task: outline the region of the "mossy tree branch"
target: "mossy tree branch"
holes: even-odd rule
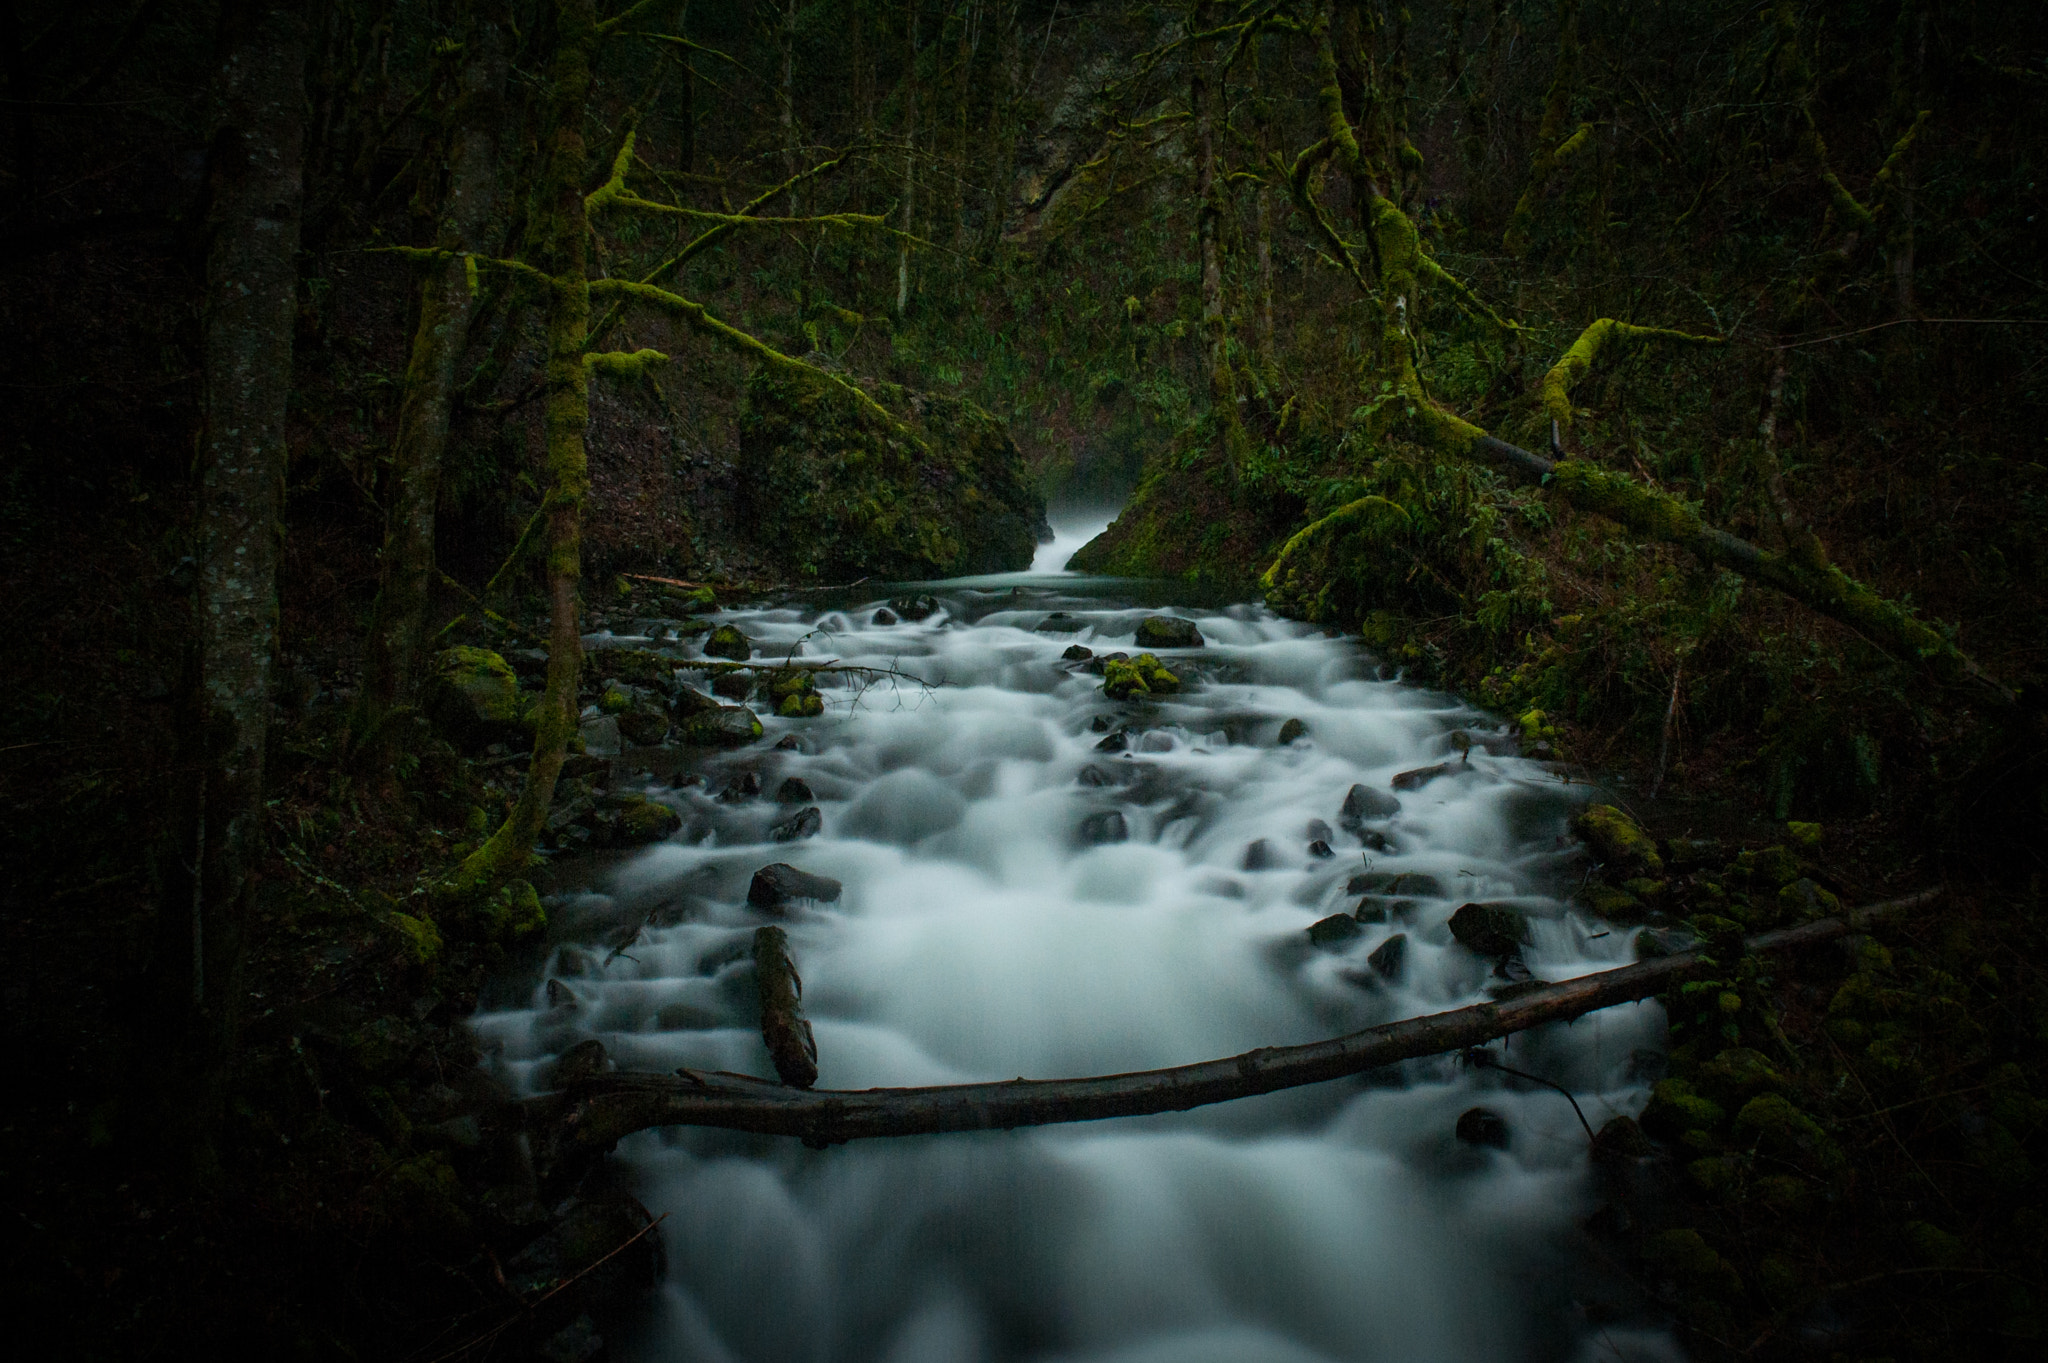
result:
[[[1569,429],[1572,418],[1570,392],[1592,368],[1605,347],[1611,342],[1658,341],[1697,346],[1726,346],[1726,337],[1700,335],[1667,329],[1641,326],[1608,318],[1600,318],[1589,325],[1540,381],[1539,392],[1543,408],[1562,430]]]
[[[1514,208],[1502,243],[1511,256],[1522,257],[1528,249],[1542,192],[1557,170],[1591,138],[1592,126],[1584,123],[1568,137],[1565,131],[1576,89],[1580,42],[1578,28],[1581,0],[1559,0],[1557,9],[1559,24],[1558,51],[1531,160],[1528,181]]]

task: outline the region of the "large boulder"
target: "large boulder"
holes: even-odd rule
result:
[[[1143,649],[1202,647],[1206,641],[1193,621],[1171,616],[1150,616],[1142,620],[1137,627],[1135,636],[1136,646]]]
[[[436,653],[422,696],[429,716],[447,735],[460,742],[477,743],[531,737],[532,723],[528,716],[533,697],[520,691],[517,675],[502,656],[482,647],[458,646]]]
[[[740,747],[759,739],[764,731],[759,718],[744,705],[700,710],[679,718],[674,734],[678,742],[691,746],[718,747]]]
[[[775,368],[758,369],[749,381],[741,429],[741,523],[768,555],[789,558],[796,575],[845,580],[869,576],[904,580],[1018,570],[1029,567],[1045,526],[1044,503],[1004,423],[966,399],[916,392],[883,382],[863,385],[886,418],[833,377]],[[898,615],[918,618],[896,605]]]

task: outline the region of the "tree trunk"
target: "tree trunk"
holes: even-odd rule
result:
[[[1527,183],[1514,208],[1503,242],[1509,254],[1519,257],[1527,252],[1543,188],[1559,166],[1590,138],[1590,128],[1584,126],[1567,138],[1566,129],[1575,92],[1579,49],[1578,20],[1581,0],[1558,0],[1559,47],[1531,160]]]
[[[1475,1047],[1506,1035],[1654,995],[1692,976],[1726,966],[1697,949],[1548,985],[1515,998],[1405,1020],[1306,1045],[1261,1048],[1242,1055],[1171,1068],[1099,1077],[853,1091],[805,1091],[742,1075],[681,1070],[675,1075],[616,1072],[578,1082],[565,1091],[529,1101],[525,1111],[537,1165],[549,1173],[572,1170],[636,1131],[670,1125],[708,1126],[798,1137],[815,1148],[865,1138],[996,1130],[1177,1111],[1356,1075],[1408,1060]],[[1759,954],[1808,948],[1870,927],[1883,915],[1929,903],[1941,893],[1934,890],[1748,939],[1743,949]]]
[[[276,582],[292,363],[303,173],[306,40],[303,8],[292,0],[231,4],[223,16],[212,160],[202,366],[204,421],[199,492],[195,664],[189,740],[196,770],[181,811],[181,850],[161,907],[155,972],[161,1008],[175,1035],[173,1062],[159,1071],[166,1111],[200,1164],[206,1164],[223,1072],[234,1038],[244,931],[264,834],[263,775],[278,615]]]
[[[386,723],[394,709],[412,697],[435,569],[435,526],[438,491],[457,385],[456,370],[468,338],[475,309],[475,269],[465,261],[451,259],[432,264],[420,290],[420,316],[404,381],[378,593],[368,629],[363,684],[351,725],[352,739],[374,771],[387,771],[396,749]],[[470,23],[457,97],[447,116],[447,191],[434,246],[445,251],[489,251],[490,228],[498,215],[501,127],[508,62],[503,33],[494,18],[480,13]]]
[[[899,321],[906,316],[910,297],[910,248],[908,236],[913,230],[916,180],[915,171],[917,124],[918,0],[907,0],[907,55],[905,81],[906,122],[905,129],[905,154],[901,212],[901,228],[906,237],[899,241],[899,253],[895,313]]]
[[[1222,194],[1218,185],[1215,143],[1216,101],[1209,87],[1213,41],[1195,45],[1189,53],[1190,103],[1195,141],[1197,214],[1196,224],[1207,373],[1212,417],[1225,467],[1236,468],[1239,452],[1236,383],[1228,352],[1228,330],[1223,287],[1220,232],[1222,216]],[[1211,0],[1196,0],[1190,11],[1190,32],[1203,32],[1214,24]]]
[[[569,739],[575,733],[581,662],[579,607],[581,513],[588,493],[586,441],[589,370],[584,358],[591,314],[587,255],[588,227],[583,186],[588,161],[585,132],[592,60],[599,42],[593,0],[557,0],[557,43],[547,87],[551,132],[546,168],[537,203],[541,259],[536,263],[552,280],[545,419],[550,487],[546,501],[548,539],[546,578],[552,618],[546,688],[535,712],[536,736],[526,782],[510,816],[494,835],[464,862],[443,892],[466,896],[491,889],[524,869],[546,818]]]

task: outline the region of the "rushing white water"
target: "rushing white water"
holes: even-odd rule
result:
[[[751,986],[749,876],[776,860],[845,882],[839,902],[795,910],[787,921],[827,1088],[1098,1074],[1192,1062],[1477,1002],[1502,981],[1450,937],[1445,920],[1462,901],[1512,899],[1534,915],[1528,968],[1554,980],[1627,961],[1630,939],[1570,912],[1558,895],[1568,813],[1585,792],[1531,762],[1485,751],[1497,721],[1375,673],[1357,646],[1250,607],[1192,611],[1208,644],[1165,656],[1190,685],[1180,696],[1119,705],[1059,655],[1071,644],[1130,651],[1144,585],[1025,575],[934,587],[943,609],[924,621],[873,625],[875,607],[729,612],[764,651],[892,666],[934,685],[830,689],[824,718],[766,722],[765,742],[709,764],[710,788],[653,789],[686,817],[674,840],[619,861],[552,905],[560,941],[520,1002],[476,1019],[493,1066],[530,1091],[546,1058],[593,1036],[627,1069],[691,1067],[770,1075]],[[1443,1060],[1159,1118],[805,1150],[796,1141],[699,1130],[644,1133],[620,1147],[644,1203],[664,1212],[668,1278],[618,1357],[757,1363],[910,1363],[1025,1359],[1149,1363],[1674,1358],[1665,1336],[1588,1305],[1621,1299],[1588,1265],[1576,1223],[1597,1206],[1580,1125],[1563,1097]],[[1645,1003],[1513,1039],[1508,1063],[1566,1084],[1595,1123],[1644,1102],[1643,1054],[1662,1045],[1662,1013]],[[1439,882],[1336,952],[1313,948],[1304,929],[1359,902],[1346,882],[1366,870],[1424,873]],[[1310,820],[1333,824],[1353,782],[1386,792],[1397,772],[1448,760],[1452,766],[1360,835],[1337,831],[1331,858],[1310,855]],[[793,775],[814,789],[825,831],[808,842],[770,843],[778,784]],[[1480,1103],[1507,1118],[1507,1150],[1460,1144],[1451,1135],[1459,1113]],[[1366,967],[1366,955],[1397,931],[1409,938],[1405,974],[1390,984]],[[745,767],[761,774],[763,799],[721,803],[710,794]],[[1083,821],[1120,813],[1125,841],[1089,842]],[[1100,752],[1099,717],[1130,731],[1125,753]],[[1055,609],[1077,616],[1078,634],[1035,630]],[[1283,748],[1275,736],[1289,717],[1306,721],[1308,737]],[[650,923],[621,956],[601,947]],[[1451,735],[1480,737],[1461,763]],[[549,1006],[550,977],[576,1000]]]
[[[1078,511],[1070,515],[1058,516],[1051,521],[1053,538],[1039,546],[1029,572],[1036,576],[1065,573],[1069,559],[1106,527],[1107,517]]]

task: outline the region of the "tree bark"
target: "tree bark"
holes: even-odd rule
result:
[[[903,239],[899,241],[899,250],[895,314],[900,321],[906,316],[911,293],[909,236],[914,230],[915,175],[918,83],[917,77],[919,12],[917,0],[908,0],[906,24],[907,34],[905,88],[906,121],[905,126],[905,154],[901,212]]]
[[[1400,1062],[1472,1047],[1503,1036],[1649,996],[1718,966],[1704,950],[1693,950],[1546,986],[1519,997],[1405,1020],[1306,1045],[1262,1048],[1238,1056],[1158,1070],[1087,1078],[851,1091],[805,1091],[742,1075],[681,1070],[675,1075],[623,1072],[606,1073],[529,1102],[525,1111],[538,1165],[550,1171],[573,1168],[638,1130],[673,1125],[707,1126],[797,1137],[815,1148],[865,1138],[996,1130],[1177,1111],[1360,1074]],[[1803,949],[1867,928],[1883,915],[1930,903],[1941,891],[1931,890],[1832,918],[1749,938],[1744,950],[1758,954]]]
[[[292,363],[303,170],[306,39],[303,7],[293,0],[231,4],[223,16],[212,157],[202,371],[204,418],[197,532],[199,565],[189,739],[196,779],[182,801],[180,848],[160,912],[155,974],[160,1003],[176,1037],[174,1062],[159,1072],[168,1114],[184,1113],[192,1152],[203,1161],[217,1107],[220,1078],[233,1044],[245,923],[264,840],[263,774],[278,616],[276,582]]]
[[[1506,251],[1518,258],[1526,253],[1543,189],[1558,167],[1590,138],[1590,125],[1583,125],[1568,138],[1565,131],[1575,91],[1579,49],[1578,20],[1581,0],[1558,0],[1559,45],[1525,187],[1514,208],[1503,241]]]
[[[396,751],[386,724],[394,709],[412,697],[435,570],[435,528],[438,491],[457,385],[456,370],[468,338],[475,309],[475,267],[462,259],[445,259],[429,265],[420,289],[420,315],[404,381],[379,586],[368,627],[363,684],[351,724],[352,740],[373,770],[386,771]],[[443,252],[488,252],[490,227],[498,215],[503,92],[509,66],[503,33],[493,16],[476,13],[468,27],[458,95],[448,114],[446,192],[435,244]]]
[[[570,737],[575,733],[581,661],[579,605],[581,513],[589,490],[586,444],[589,374],[585,353],[590,321],[590,286],[587,257],[588,225],[583,186],[588,160],[585,131],[593,58],[600,40],[593,0],[557,0],[557,43],[547,88],[552,133],[537,211],[542,214],[539,268],[552,280],[544,426],[551,485],[547,497],[548,546],[545,573],[552,617],[546,687],[535,713],[536,735],[526,782],[511,814],[490,839],[460,866],[443,893],[469,895],[493,889],[525,868],[546,817]]]
[[[1223,208],[1218,181],[1215,143],[1216,101],[1210,87],[1213,41],[1196,44],[1189,53],[1190,103],[1195,141],[1197,184],[1196,224],[1207,373],[1212,417],[1225,467],[1235,469],[1240,459],[1235,373],[1229,359],[1228,328],[1223,288],[1220,233]],[[1196,0],[1189,12],[1189,32],[1204,32],[1214,24],[1210,0]]]

